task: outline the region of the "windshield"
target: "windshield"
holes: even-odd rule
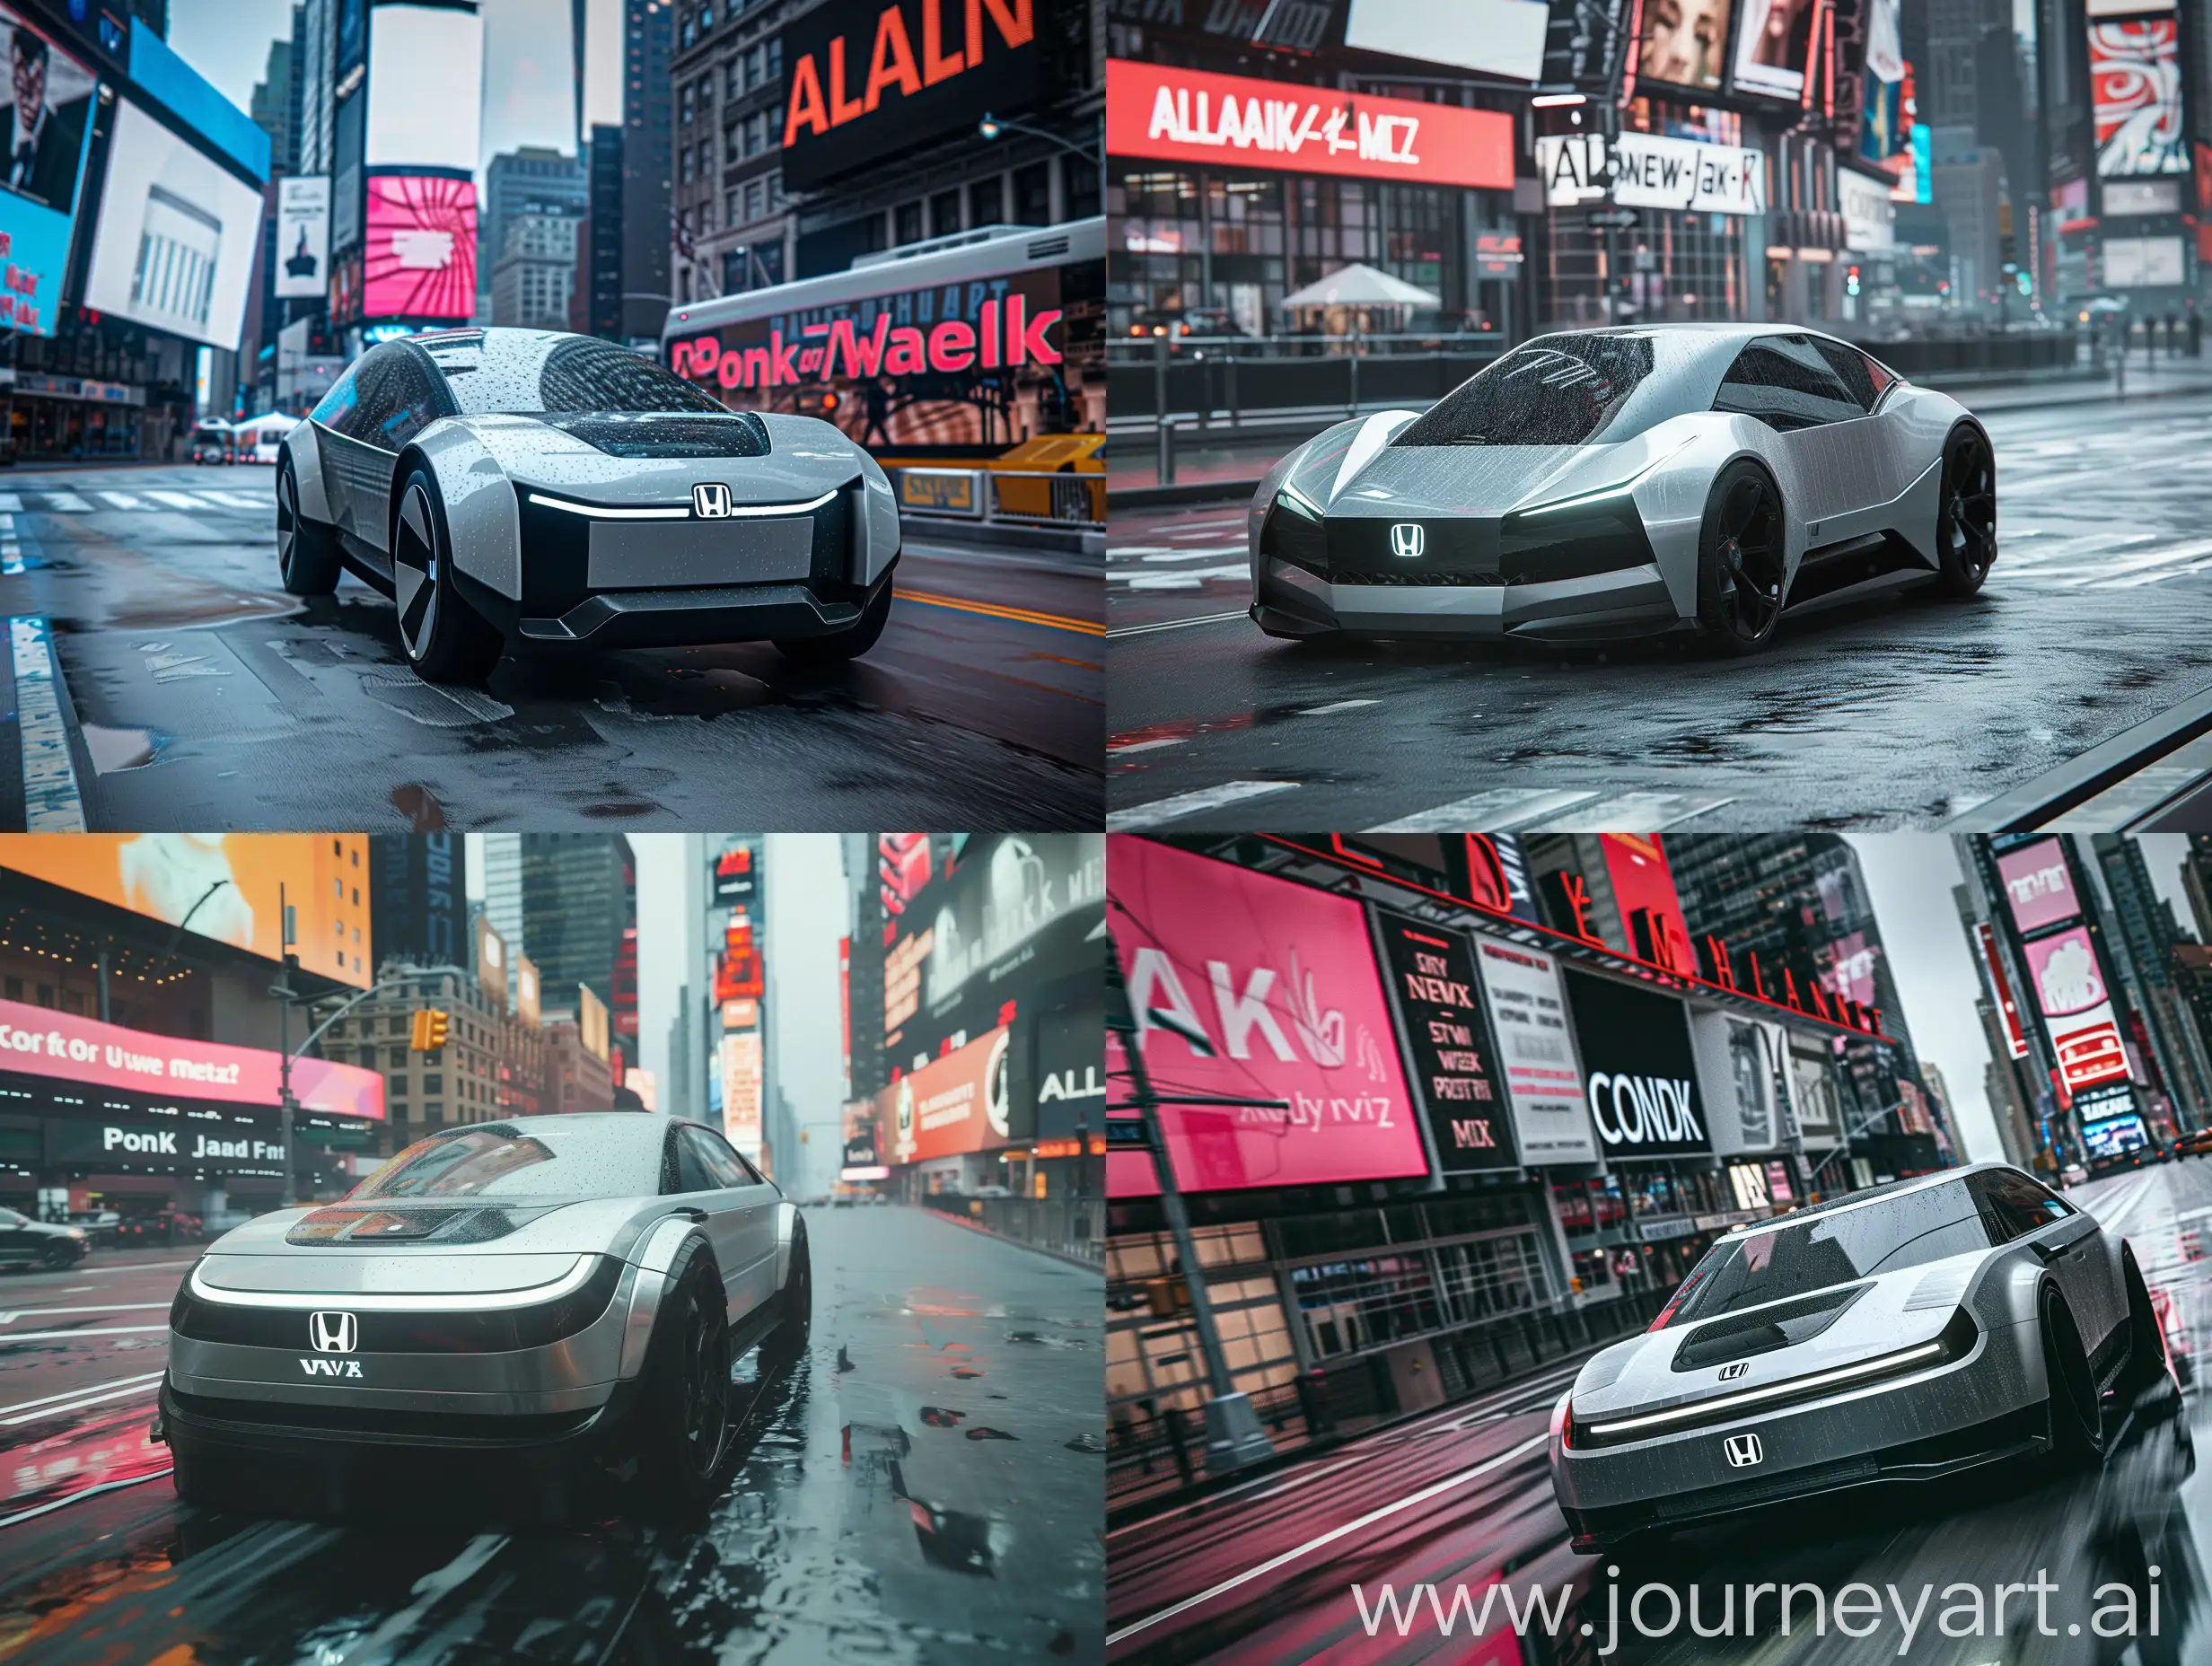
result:
[[[1963,1181],[1953,1181],[1792,1223],[1786,1217],[1770,1229],[1745,1233],[1719,1243],[1698,1264],[1662,1315],[1662,1326],[1704,1319],[1990,1247],[1991,1240]]]
[[[598,338],[562,336],[502,341],[496,335],[480,347],[465,343],[433,351],[461,415],[572,413],[730,413],[715,398],[629,349]]]
[[[661,1126],[640,1118],[636,1125],[591,1124],[551,1127],[533,1118],[528,1125],[488,1124],[422,1140],[406,1149],[347,1195],[349,1199],[472,1197],[619,1197],[658,1194],[661,1176]]]
[[[1653,367],[1655,350],[1649,336],[1585,333],[1542,337],[1505,355],[1445,397],[1393,439],[1395,446],[1500,445],[1578,445],[1593,440],[1605,429]]]

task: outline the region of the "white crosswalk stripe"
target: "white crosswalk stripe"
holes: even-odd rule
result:
[[[43,505],[47,510],[71,513],[91,513],[93,507],[92,504],[77,494],[67,492],[45,494]]]
[[[250,494],[233,491],[214,491],[204,495],[234,507],[268,511],[274,511],[274,496],[259,496]]]
[[[145,494],[158,504],[167,507],[189,511],[200,509],[208,506],[198,497],[180,491],[153,490]]]
[[[1126,831],[1161,825],[1225,805],[1295,789],[1297,782],[1239,781],[1180,794],[1146,804],[1111,811],[1108,817],[1109,831]]]
[[[111,491],[102,491],[99,495],[110,507],[122,510],[137,510],[144,506],[142,501],[136,496],[126,493]]]
[[[1492,789],[1390,821],[1369,831],[1389,833],[1507,831],[1572,808],[1597,796],[1594,792],[1539,788]]]

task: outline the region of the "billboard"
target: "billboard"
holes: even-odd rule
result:
[[[274,293],[278,299],[320,297],[325,294],[328,273],[329,180],[327,176],[299,176],[279,180]]]
[[[2101,245],[2102,285],[2110,289],[2181,285],[2186,280],[2182,240],[2178,236],[2138,238],[2105,237]]]
[[[106,180],[83,296],[84,306],[218,347],[237,348],[257,250],[262,212],[262,194],[189,145],[127,99],[118,99],[109,145]]]
[[[367,171],[426,168],[473,171],[479,163],[480,113],[483,103],[483,22],[473,6],[378,4],[370,9],[367,99],[361,161]]]
[[[1598,1160],[1557,960],[1542,951],[1485,937],[1476,938],[1479,974],[1510,1105],[1518,1150],[1524,1165],[1594,1162]]]
[[[1274,170],[1435,185],[1511,189],[1514,177],[1514,119],[1505,113],[1346,92],[1306,84],[1205,73],[1115,58],[1109,66],[1106,101],[1106,148],[1109,155],[1203,164],[1233,172]]]
[[[1454,932],[1389,915],[1377,915],[1376,929],[1416,1098],[1425,1109],[1439,1169],[1449,1173],[1513,1168],[1516,1161],[1497,1063],[1482,1011],[1471,949],[1467,938]]]
[[[303,970],[363,988],[371,983],[369,838],[364,835],[259,834],[87,834],[61,836],[0,835],[0,869],[18,872],[170,925],[189,921],[190,932],[276,962],[282,955],[279,896],[294,909],[296,952]]]
[[[1700,1153],[1711,1151],[1685,1004],[1678,997],[1569,969],[1566,979],[1593,1122],[1607,1154],[1615,1159]]]
[[[1725,75],[1732,16],[1731,0],[1646,0],[1642,14],[1643,34],[1635,68],[1639,78],[1705,92],[1719,91]]]
[[[1774,1150],[1783,1142],[1787,1103],[1788,1039],[1782,1026],[1717,1011],[1693,1011],[1690,1022],[1704,1100],[1711,1114],[1706,1127],[1714,1153],[1725,1156]]]
[[[1428,1162],[1360,903],[1135,837],[1112,841],[1110,928],[1114,930],[1149,1074],[1157,1092],[1244,1102],[1160,1109],[1162,1134],[1181,1186],[1194,1190],[1344,1182],[1426,1174]],[[1140,1195],[1157,1189],[1147,1156],[1119,1153],[1110,1159],[1109,1194]],[[1205,1041],[1202,1050],[1162,1022],[1162,1013]]]
[[[0,329],[51,336],[65,275],[90,130],[95,76],[87,66],[55,48],[49,39],[7,7],[0,6],[0,31],[5,32],[12,75],[4,101],[11,162],[0,183]]]
[[[726,1138],[745,1157],[758,1165],[761,1160],[763,1144],[762,1112],[764,1066],[762,1037],[757,1029],[725,1031],[720,1043],[723,1131]]]
[[[1344,40],[1345,47],[1530,82],[1540,79],[1549,9],[1543,0],[1456,0],[1441,10],[1428,0],[1350,0]]]
[[[963,9],[940,0],[829,0],[794,17],[782,34],[787,83],[781,170],[786,189],[803,189],[906,151],[918,143],[965,129],[972,135],[984,114],[1018,115],[1037,103],[1042,90],[1037,0],[970,0]]]
[[[462,322],[472,317],[476,303],[478,209],[474,178],[465,173],[373,173],[368,178],[363,268],[363,316]]]
[[[2099,178],[2187,173],[2189,163],[2184,145],[2183,109],[2177,19],[2169,13],[2166,16],[2089,23],[2089,64]]]
[[[282,1056],[276,1052],[152,1034],[32,1004],[0,1000],[0,1071],[110,1089],[244,1105],[278,1106],[282,1083]],[[304,1057],[294,1060],[291,1087],[303,1109],[373,1118],[384,1117],[383,1077],[376,1071]]]
[[[2003,854],[1997,858],[1998,874],[2014,925],[2023,934],[2081,916],[2082,910],[2059,839],[2051,837]]]
[[[527,1029],[535,1030],[541,1023],[541,1010],[539,971],[534,962],[528,957],[518,952],[514,956],[515,970],[515,1007],[517,1019]]]
[[[1549,206],[1568,206],[1602,200],[1609,194],[1620,205],[1730,215],[1760,214],[1767,206],[1766,161],[1758,150],[1630,131],[1620,134],[1611,145],[1599,133],[1539,136],[1535,142],[1536,169]]]
[[[417,835],[375,835],[370,842],[373,891],[370,912],[372,965],[397,958],[419,965],[461,964],[467,951],[462,936],[468,908],[462,836],[447,830]]]
[[[1820,0],[1745,0],[1734,60],[1734,90],[1796,102],[1803,97],[1811,52],[1812,28]]]
[[[886,1140],[882,1159],[890,1164],[908,1164],[1001,1147],[1028,1139],[1032,1132],[1030,1115],[1014,1103],[1008,1090],[1008,1069],[1013,1031],[1010,1026],[997,1028],[892,1083],[879,1097],[879,1138]]]

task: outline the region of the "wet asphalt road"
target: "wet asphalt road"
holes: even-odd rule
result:
[[[233,829],[752,826],[790,829],[882,825],[1039,829],[1097,825],[1104,681],[1099,566],[1095,557],[953,542],[910,530],[891,626],[876,649],[851,668],[801,670],[765,644],[505,660],[483,689],[441,689],[417,680],[399,649],[391,603],[349,576],[333,598],[304,605],[283,593],[276,576],[272,468],[21,469],[0,474],[0,605],[13,639],[0,665],[13,723],[0,726],[0,828],[66,829],[73,799],[89,827],[131,830]],[[48,639],[57,647],[63,698],[51,690]],[[66,743],[75,769],[57,784],[52,766]]]
[[[1999,473],[2000,557],[1982,594],[1964,604],[1918,592],[1784,621],[1769,651],[1747,661],[1723,661],[1679,638],[1566,651],[1527,644],[1299,644],[1267,639],[1249,621],[1242,502],[1113,514],[1110,550],[1109,799],[1116,827],[1132,828],[1619,828],[1927,827],[1967,810],[2212,686],[2212,399],[2199,395],[1989,413]]]
[[[1742,1627],[1746,1583],[1816,1582],[1830,1596],[1854,1581],[1899,1588],[1910,1612],[1924,1584],[1935,1590],[1905,1659],[1952,1666],[2120,1662],[2124,1645],[2095,1637],[2087,1617],[2120,1598],[2099,1588],[2116,1581],[2137,1592],[2138,1666],[2212,1659],[2212,1483],[2197,1474],[2193,1449],[2212,1419],[2201,1381],[2172,1409],[2172,1397],[2137,1407],[2102,1468],[2058,1477],[2032,1469],[1949,1479],[1923,1493],[1894,1488],[1770,1510],[1594,1559],[1572,1554],[1550,1491],[1545,1451],[1549,1411],[1580,1362],[1557,1362],[1525,1381],[1356,1440],[1268,1475],[1219,1500],[1132,1523],[1108,1534],[1110,1659],[1121,1661],[1374,1662],[1422,1659],[1704,1666],[1716,1662],[1843,1662],[1899,1658],[1903,1628],[1894,1616],[1865,1639],[1811,1632],[1804,1606],[1789,1637],[1777,1635],[1775,1596],[1764,1597],[1755,1636]],[[2072,1195],[2134,1243],[2148,1283],[2176,1296],[2178,1337],[2204,1370],[2212,1337],[2212,1267],[2196,1234],[2212,1235],[2212,1161],[2196,1160],[2082,1187]],[[1532,1583],[1551,1591],[1559,1621],[1552,1635],[1514,1638],[1499,1606],[1479,1644],[1464,1612],[1447,1643],[1424,1598],[1411,1599],[1420,1623],[1368,1636],[1358,1603],[1379,1614],[1381,1586],[1442,1585],[1446,1613],[1461,1583],[1475,1605],[1500,1580],[1522,1596]],[[1952,1583],[2032,1582],[2045,1570],[2057,1592],[2045,1599],[2052,1637],[2038,1634],[2032,1597],[2011,1599],[2007,1625],[1975,1635],[1942,1636],[1937,1621]],[[1687,1615],[1663,1641],[1638,1639],[1627,1618],[1637,1590],[1648,1583],[1697,1594],[1703,1625],[1719,1625],[1725,1587],[1735,1590],[1735,1635],[1706,1641],[1688,1636]],[[1666,1629],[1667,1601],[1655,1595],[1644,1609],[1653,1631]],[[2158,1635],[2148,1635],[2151,1587],[2158,1589]]]
[[[217,1666],[217,1662],[614,1662],[1095,1661],[1102,1657],[1101,1276],[911,1209],[810,1209],[816,1308],[809,1356],[765,1382],[740,1363],[741,1454],[728,1488],[703,1521],[510,1534],[468,1518],[468,1501],[425,1499],[412,1530],[245,1519],[186,1509],[173,1496],[162,1449],[145,1440],[152,1386],[130,1382],[162,1367],[162,1320],[185,1261],[172,1252],[133,1267],[102,1255],[73,1272],[0,1282],[0,1662]]]

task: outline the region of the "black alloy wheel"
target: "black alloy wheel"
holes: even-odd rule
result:
[[[711,1477],[722,1457],[728,1415],[729,1370],[726,1322],[716,1322],[720,1316],[709,1311],[707,1291],[695,1284],[684,1323],[680,1406],[681,1434],[689,1471],[705,1480]]]
[[[335,536],[328,527],[303,519],[296,471],[288,453],[280,465],[276,483],[276,527],[280,581],[288,593],[302,596],[327,596],[335,590],[341,572]]]
[[[452,570],[450,540],[427,467],[417,467],[407,480],[393,522],[391,545],[395,602],[401,643],[417,672],[428,681],[444,683],[480,683],[497,664],[505,650],[504,639],[458,592]]]
[[[812,1299],[811,1257],[803,1223],[795,1230],[792,1250],[792,1266],[780,1300],[781,1312],[777,1327],[764,1341],[764,1353],[778,1362],[794,1362],[804,1354],[811,1334]]]
[[[1770,640],[1783,609],[1786,565],[1785,522],[1779,492],[1764,469],[1751,462],[1739,462],[1722,471],[1711,491],[1700,540],[1698,620],[1707,639],[1724,653],[1742,654],[1758,651]]]
[[[1944,594],[1964,598],[1979,591],[1997,557],[1997,503],[1994,460],[1988,442],[1976,428],[1961,426],[1945,446],[1937,532],[1940,567],[1938,587]]]
[[[2045,1285],[2040,1302],[2041,1328],[2049,1390],[2048,1402],[2052,1456],[2061,1466],[2085,1465],[2102,1460],[2105,1443],[2101,1399],[2077,1327],[2066,1301],[2054,1286]]]

